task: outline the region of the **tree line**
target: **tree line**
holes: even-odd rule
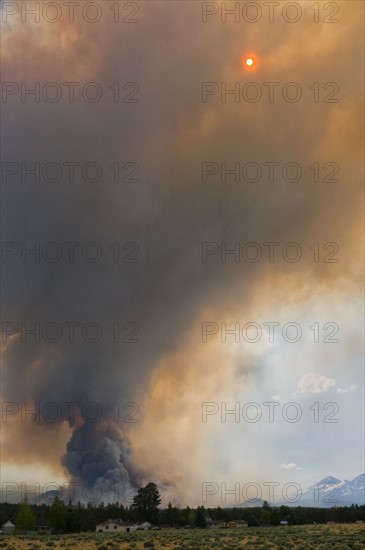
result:
[[[95,531],[96,525],[106,520],[119,518],[124,521],[133,523],[147,521],[154,525],[160,525],[179,528],[187,527],[206,528],[212,521],[227,522],[237,520],[244,520],[251,526],[279,525],[281,521],[287,521],[289,525],[299,525],[313,523],[325,523],[330,521],[338,523],[345,523],[364,520],[365,514],[365,506],[353,505],[348,507],[323,508],[282,506],[278,507],[271,506],[265,501],[261,507],[243,508],[205,508],[204,506],[179,508],[174,506],[170,502],[167,507],[163,509],[159,508],[161,500],[157,485],[150,483],[139,489],[130,506],[125,506],[117,502],[107,504],[101,503],[97,506],[90,504],[85,505],[80,502],[74,504],[70,502],[67,504],[57,495],[51,505],[41,504],[31,504],[25,499],[21,504],[2,503],[0,511],[0,526],[8,520],[13,521],[18,531],[30,531],[43,524],[48,526],[58,533],[69,533]]]

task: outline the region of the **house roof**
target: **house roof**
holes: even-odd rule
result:
[[[227,521],[223,520],[211,520],[207,523],[212,524],[219,524],[224,523]]]
[[[3,524],[2,527],[15,527],[15,525],[9,520]]]
[[[232,520],[227,523],[230,523],[245,524],[246,524],[248,523],[244,520]]]
[[[116,518],[118,519],[109,519],[105,521],[98,524],[98,526],[104,526],[110,524],[115,524],[121,526],[127,526],[129,527],[133,525],[133,524],[120,520],[122,519]]]

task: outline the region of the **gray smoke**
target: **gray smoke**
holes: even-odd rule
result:
[[[134,471],[131,454],[131,449],[126,438],[122,437],[117,429],[110,424],[93,426],[89,424],[85,424],[79,428],[75,429],[67,447],[67,453],[63,459],[63,463],[71,474],[73,479],[84,492],[91,489],[97,490],[104,499],[118,495],[118,500],[122,501],[129,489],[138,487],[138,479]]]

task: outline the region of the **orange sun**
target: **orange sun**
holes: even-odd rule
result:
[[[254,59],[251,57],[247,57],[245,60],[245,65],[248,67],[252,67],[254,64]]]

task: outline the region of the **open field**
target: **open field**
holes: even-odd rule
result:
[[[128,534],[120,533],[111,535],[100,533],[90,533],[71,535],[37,536],[31,537],[17,536],[0,536],[0,547],[9,550],[53,550],[68,549],[93,550],[141,550],[145,548],[154,548],[158,550],[209,550],[213,549],[232,550],[238,550],[242,548],[249,550],[257,549],[264,550],[365,550],[365,524],[338,524],[334,525],[314,525],[279,527],[211,530],[175,530],[171,529],[158,531],[138,532]]]

